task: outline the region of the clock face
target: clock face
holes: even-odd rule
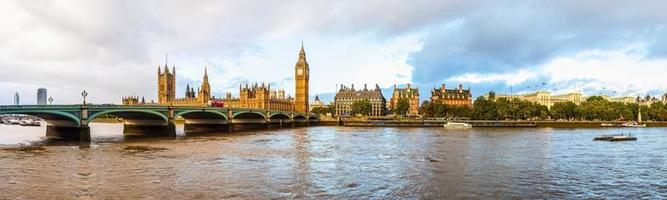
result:
[[[302,75],[303,73],[303,69],[298,69],[297,72],[298,75]]]

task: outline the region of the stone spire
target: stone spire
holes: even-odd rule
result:
[[[302,43],[299,55],[299,59],[304,59],[304,60],[306,59],[306,55],[305,53],[303,41],[302,42]]]
[[[208,80],[207,67],[205,67],[205,71],[201,87],[199,88],[197,93],[199,94],[198,96],[202,102],[202,103],[206,103],[211,97],[211,92],[210,85]]]
[[[168,63],[168,54],[165,55],[165,59],[164,72],[168,74],[169,74]]]
[[[208,77],[207,72],[207,68],[205,65],[205,71],[203,79],[204,83],[205,81],[207,85],[208,83]]]

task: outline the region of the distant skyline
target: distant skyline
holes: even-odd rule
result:
[[[186,84],[199,85],[206,65],[214,96],[223,96],[227,91],[237,95],[239,83],[270,82],[273,88],[284,88],[288,94],[294,95],[294,66],[303,40],[311,69],[310,88],[311,99],[318,94],[326,102],[330,101],[337,85],[381,85],[387,100],[394,84],[402,85],[409,83],[420,88],[421,100],[429,99],[431,88],[446,84],[449,88],[461,84],[471,88],[475,97],[493,90],[499,93],[517,93],[539,90],[561,93],[579,91],[587,95],[637,96],[660,95],[667,92],[667,14],[665,1],[447,1],[278,1],[78,1],[0,1],[1,22],[0,39],[0,104],[11,105],[16,91],[23,97],[33,96],[38,88],[47,87],[56,104],[81,103],[81,90],[88,90],[90,103],[120,103],[122,96],[132,95],[145,96],[148,101],[156,99],[157,66],[165,64],[165,54],[169,54],[169,66],[175,65],[177,69],[177,96],[183,96]],[[36,104],[32,98],[23,98],[20,104]]]

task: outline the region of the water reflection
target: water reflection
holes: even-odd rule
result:
[[[56,199],[91,198],[95,199],[118,198],[124,199],[145,198],[196,198],[215,199],[228,198],[251,199],[279,198],[298,199],[343,198],[352,199],[421,198],[430,199],[453,198],[594,198],[607,197],[630,198],[667,198],[666,128],[628,129],[479,129],[455,131],[436,128],[381,128],[317,127],[269,130],[252,132],[185,135],[179,125],[177,139],[144,137],[136,138],[123,137],[121,124],[92,124],[91,128],[93,142],[85,144],[73,142],[55,142],[43,140],[44,128],[0,126],[0,139],[3,147],[0,151],[0,189],[3,198]],[[639,141],[615,143],[591,141],[594,136],[604,133],[617,133],[631,131],[639,136]],[[39,144],[16,148],[16,144],[36,142]]]

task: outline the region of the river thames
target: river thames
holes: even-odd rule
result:
[[[93,142],[84,144],[73,142],[52,142],[42,139],[45,127],[27,127],[0,125],[0,199],[134,199],[138,198],[161,199],[378,199],[511,198],[632,198],[667,199],[667,128],[624,129],[480,128],[469,130],[447,130],[440,128],[384,128],[316,127],[256,131],[252,132],[184,135],[180,125],[177,139],[159,138],[123,138],[121,124],[96,123],[91,125]],[[635,133],[639,141],[613,142],[591,141],[598,134],[628,133]]]

